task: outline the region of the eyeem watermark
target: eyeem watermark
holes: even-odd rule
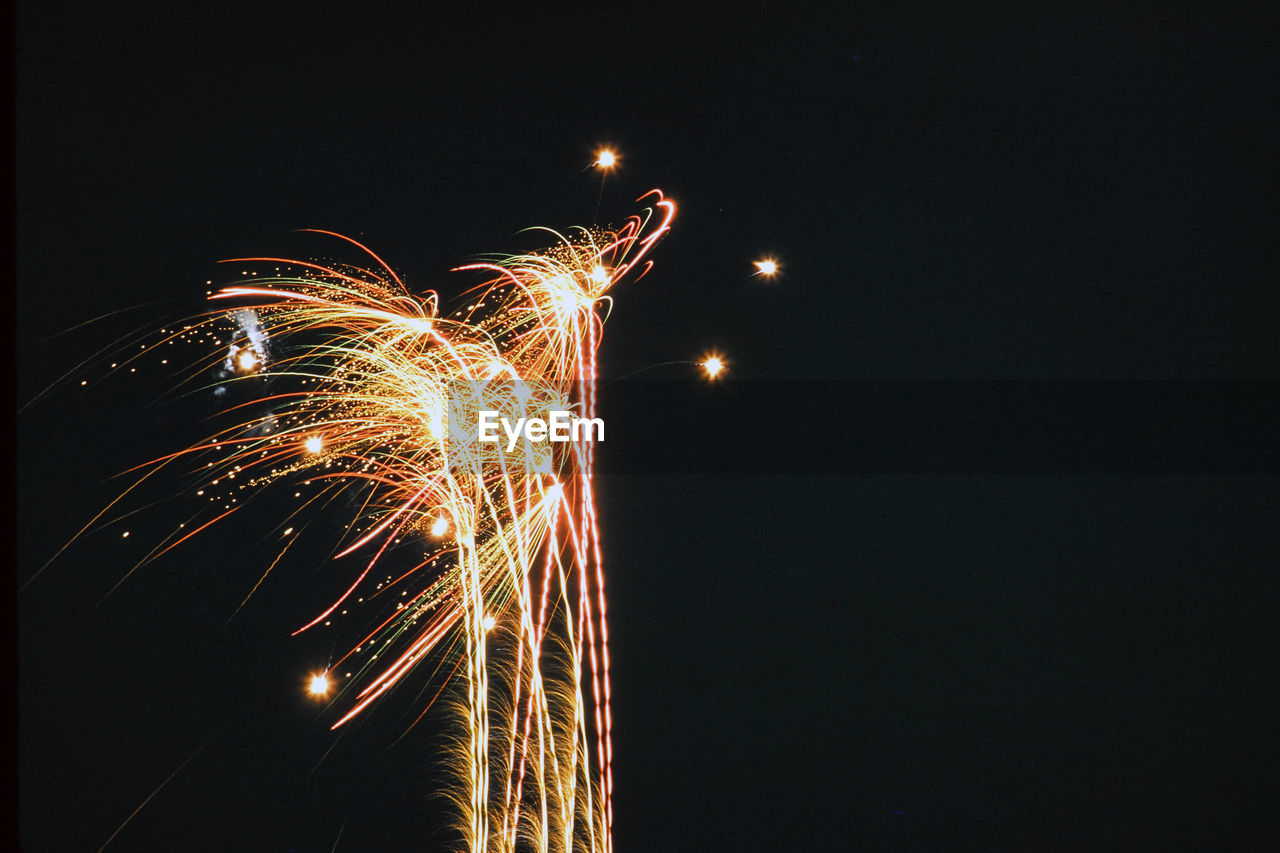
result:
[[[604,441],[604,421],[598,417],[590,419],[574,417],[572,412],[554,410],[549,412],[550,421],[539,418],[518,418],[513,428],[509,420],[496,411],[479,411],[478,440],[484,442],[499,442],[498,427],[501,426],[508,440],[506,452],[513,451],[519,438],[523,437],[538,444],[546,439],[553,442]]]

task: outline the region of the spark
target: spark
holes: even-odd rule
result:
[[[725,361],[719,356],[712,355],[700,363],[706,373],[708,378],[714,380],[726,369],[727,365]]]
[[[321,437],[317,436],[310,436],[303,442],[306,452],[313,454],[318,454],[323,448],[323,441]]]
[[[449,527],[447,519],[442,516],[441,517],[437,517],[431,527],[431,535],[438,537],[443,536],[447,531]]]
[[[327,672],[313,674],[308,683],[308,691],[309,695],[315,698],[322,698],[327,696],[331,689],[331,684]]]
[[[758,271],[753,275],[762,275],[768,278],[776,276],[780,271],[780,267],[776,260],[771,258],[766,258],[755,262],[754,263]]]
[[[607,169],[611,168],[616,164],[617,160],[616,154],[608,148],[603,148],[598,153],[597,160],[592,164],[601,169]]]

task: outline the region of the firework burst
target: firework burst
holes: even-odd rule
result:
[[[237,422],[186,450],[152,462],[152,471],[178,460],[199,458],[211,519],[185,525],[149,555],[158,556],[245,506],[247,495],[278,483],[313,489],[318,500],[343,496],[358,510],[335,557],[355,565],[328,605],[294,633],[328,623],[353,598],[391,593],[397,604],[361,641],[309,682],[313,696],[336,690],[344,711],[332,726],[339,729],[427,662],[451,679],[461,719],[454,791],[465,848],[474,851],[611,850],[612,758],[607,614],[599,532],[592,492],[593,445],[587,442],[481,442],[476,431],[480,412],[496,412],[514,422],[563,410],[594,419],[596,358],[610,288],[624,277],[644,275],[649,250],[668,230],[676,207],[655,190],[647,211],[614,230],[549,231],[550,249],[461,268],[488,276],[456,311],[444,316],[437,294],[412,295],[388,265],[358,242],[327,232],[366,251],[372,268],[271,258],[235,259],[244,268],[275,264],[273,273],[250,276],[210,294],[219,309],[179,332],[186,339],[204,330],[220,347],[207,366],[221,383],[252,388],[249,401],[229,405]],[[410,564],[397,563],[405,549],[390,550],[405,541],[418,547]],[[341,684],[339,668],[356,673]]]

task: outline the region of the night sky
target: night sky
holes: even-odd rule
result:
[[[534,248],[520,228],[620,222],[657,186],[680,206],[649,276],[618,288],[600,356],[606,379],[720,350],[731,362],[727,380],[708,385],[690,364],[659,367],[601,390],[608,432],[597,481],[610,595],[617,851],[1249,848],[1280,835],[1280,694],[1276,674],[1280,485],[1275,104],[1280,102],[1275,13],[1170,12],[1165,4],[1023,4],[957,11],[904,2],[818,14],[795,4],[748,3],[711,14],[700,3],[565,10],[456,2],[385,14],[345,4],[20,3],[17,16],[17,165],[18,567],[19,831],[24,851],[98,850],[148,797],[108,850],[451,850],[438,802],[440,734],[425,724],[399,738],[426,699],[412,684],[337,737],[300,685],[336,651],[332,634],[289,636],[347,584],[321,546],[232,614],[271,558],[269,497],[254,519],[213,530],[113,586],[188,509],[169,480],[141,494],[127,523],[88,534],[32,576],[129,482],[115,474],[199,438],[212,401],[178,397],[156,363],[113,376],[97,354],[120,336],[202,311],[207,282],[228,280],[221,258],[306,251],[293,228],[325,228],[362,239],[417,289],[457,293],[467,281],[448,270],[482,254]],[[617,149],[621,167],[603,183],[590,165],[603,144]],[[752,277],[752,261],[771,254],[784,266],[778,279]]]

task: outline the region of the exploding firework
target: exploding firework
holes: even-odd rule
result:
[[[622,278],[649,270],[648,251],[667,232],[676,207],[655,190],[649,208],[616,230],[575,229],[564,235],[551,231],[550,249],[461,268],[486,275],[458,310],[442,315],[438,294],[412,295],[388,265],[361,244],[335,234],[368,254],[372,268],[271,258],[236,259],[236,264],[275,266],[210,294],[219,309],[177,333],[186,339],[203,332],[220,347],[209,363],[223,395],[227,386],[249,387],[249,401],[235,403],[236,423],[179,453],[155,461],[155,469],[181,459],[199,459],[211,518],[183,526],[152,553],[157,557],[245,506],[249,493],[282,483],[357,507],[336,557],[358,562],[329,605],[294,633],[328,623],[344,605],[367,594],[396,599],[394,609],[345,654],[307,682],[311,695],[349,697],[333,727],[342,727],[424,664],[451,677],[462,719],[455,791],[464,846],[471,851],[611,850],[612,770],[608,628],[600,538],[592,492],[593,446],[590,442],[479,441],[480,412],[497,413],[513,422],[568,411],[587,421],[595,418],[596,355],[610,288]],[[390,566],[406,549],[390,551],[404,541],[418,546],[411,563]],[[342,684],[338,667],[356,673]]]

